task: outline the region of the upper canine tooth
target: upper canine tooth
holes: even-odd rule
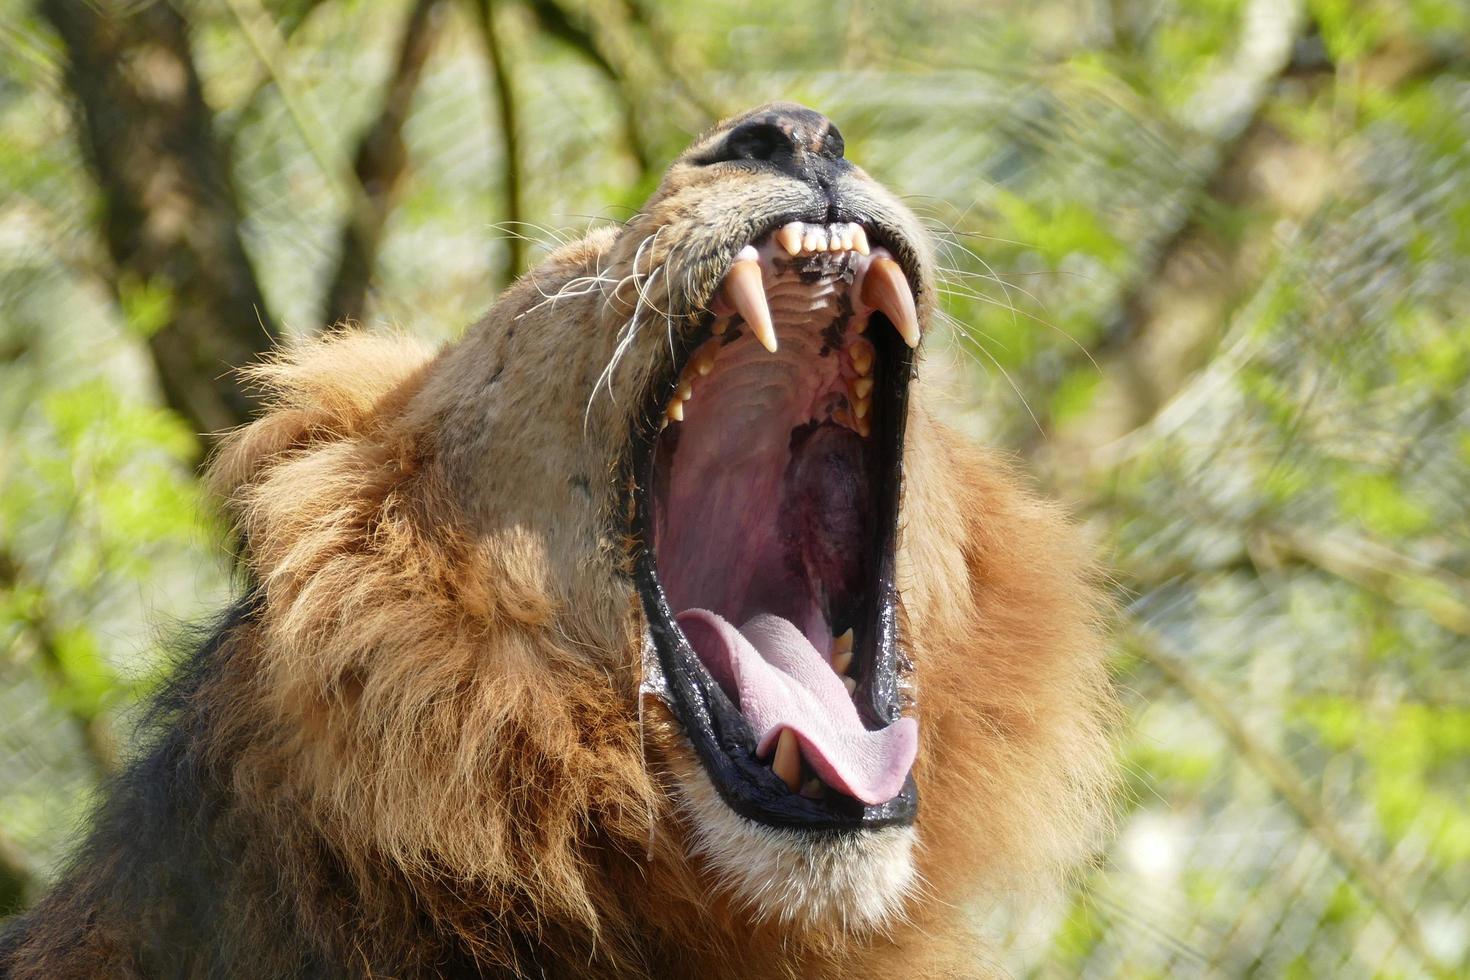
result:
[[[860,225],[855,223],[850,225],[852,231],[853,241],[853,246],[859,252],[864,255],[869,255],[870,248],[865,229]]]
[[[728,301],[745,321],[761,344],[773,354],[777,351],[777,339],[765,293],[762,274],[758,258],[745,258],[745,250],[741,251],[726,276],[723,287]]]
[[[861,294],[863,303],[884,313],[893,324],[909,347],[916,348],[920,340],[920,332],[913,295],[904,274],[896,261],[886,256],[876,256],[872,260],[864,276]]]
[[[775,234],[776,242],[790,255],[795,257],[802,249],[804,226],[802,222],[795,221],[782,226]]]

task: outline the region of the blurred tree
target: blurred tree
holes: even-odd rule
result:
[[[166,400],[201,434],[237,426],[249,418],[257,403],[232,369],[255,359],[273,344],[277,333],[239,234],[240,215],[228,161],[216,135],[190,47],[188,23],[171,4],[99,5],[61,0],[43,0],[38,7],[66,44],[67,83],[75,98],[79,133],[103,195],[105,236],[113,262],[111,285],[135,327],[145,332]]]

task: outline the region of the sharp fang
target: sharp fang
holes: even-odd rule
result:
[[[796,256],[802,249],[804,226],[802,222],[797,221],[786,224],[776,232],[775,238],[779,245],[791,256]]]
[[[777,339],[766,298],[759,261],[738,256],[725,277],[724,289],[727,299],[749,326],[760,343],[771,353],[777,352]]]
[[[893,324],[910,348],[916,348],[920,340],[920,332],[913,295],[898,263],[891,258],[880,256],[873,258],[864,276],[861,294],[863,303],[882,312]]]
[[[863,255],[868,255],[870,251],[870,247],[865,230],[861,225],[853,224],[850,227],[853,233],[853,246],[857,251]]]
[[[778,737],[772,765],[773,772],[784,781],[790,791],[797,792],[801,784],[800,775],[800,757],[796,737],[788,727],[782,731]]]

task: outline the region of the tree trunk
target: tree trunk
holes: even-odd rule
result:
[[[79,134],[102,194],[106,240],[114,265],[112,285],[127,311],[138,297],[146,297],[147,317],[134,317],[134,326],[149,331],[148,343],[167,402],[201,433],[212,433],[241,424],[251,416],[257,402],[233,371],[271,348],[276,333],[239,233],[240,216],[226,155],[219,144],[190,51],[186,22],[169,3],[99,5],[69,0],[40,0],[39,11],[57,29],[67,52],[67,83],[77,102]]]

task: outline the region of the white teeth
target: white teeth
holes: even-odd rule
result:
[[[856,373],[861,378],[869,375],[872,367],[874,354],[872,345],[867,340],[857,339],[848,346],[847,351]]]
[[[857,223],[837,223],[829,225],[806,224],[798,221],[785,224],[773,234],[777,244],[790,256],[823,252],[848,252],[855,251],[865,255],[870,251],[865,230]]]
[[[834,638],[830,660],[834,672],[840,675],[846,674],[852,662],[854,654],[853,647],[854,636],[853,629],[849,628],[842,634]]]
[[[758,255],[751,246],[747,246],[738,253],[725,278],[723,288],[724,298],[750,327],[752,332],[763,346],[774,354],[777,350],[777,339],[765,293],[763,279]]]
[[[791,257],[796,255],[802,250],[804,225],[800,222],[792,222],[785,225],[774,234],[777,242]]]
[[[883,313],[892,323],[910,348],[916,348],[920,340],[920,332],[913,294],[899,264],[885,252],[879,250],[881,254],[875,254],[863,276],[860,294],[862,303]]]

